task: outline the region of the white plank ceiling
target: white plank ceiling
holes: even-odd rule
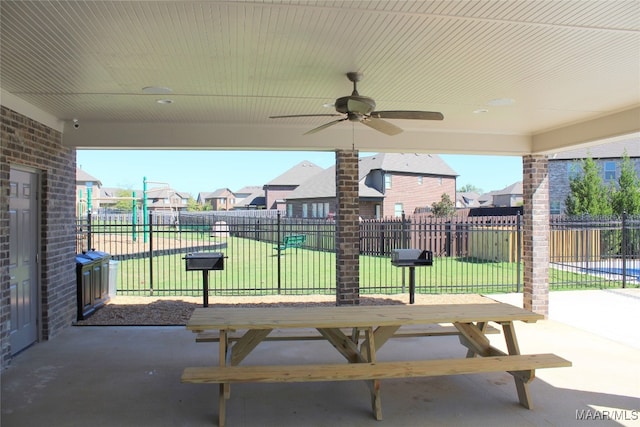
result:
[[[64,143],[76,147],[149,148],[298,149],[328,150],[353,147],[365,151],[411,151],[449,153],[519,154],[544,152],[640,132],[640,0],[520,1],[20,1],[0,1],[0,83],[3,104],[43,118],[64,131]],[[390,120],[405,132],[390,137],[357,123],[345,122],[306,137],[303,132],[334,119],[327,117],[270,119],[269,115],[324,114],[335,112],[325,105],[351,93],[352,87],[344,73],[359,70],[365,76],[358,86],[360,94],[374,98],[379,110],[422,110],[443,112],[444,121]],[[152,86],[171,88],[169,94],[144,94],[142,88]],[[157,104],[158,99],[172,99],[172,104]],[[512,105],[492,105],[504,100],[513,100]],[[78,118],[78,130],[69,125]]]

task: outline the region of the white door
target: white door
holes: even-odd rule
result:
[[[9,265],[11,310],[11,353],[15,354],[35,342],[38,337],[38,292],[39,286],[37,262],[38,248],[37,215],[37,201],[38,175],[32,172],[10,168],[9,224],[10,226]]]

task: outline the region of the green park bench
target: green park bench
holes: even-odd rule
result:
[[[291,248],[302,248],[306,240],[306,235],[289,235],[284,237],[283,242],[281,245],[274,247],[274,249],[285,250]]]

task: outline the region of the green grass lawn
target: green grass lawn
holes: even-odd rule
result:
[[[227,248],[222,250],[226,258],[224,271],[209,271],[209,287],[212,294],[256,295],[273,294],[334,294],[336,285],[336,264],[335,253],[301,249],[289,249],[282,251],[279,260],[274,244],[239,238],[227,237]],[[416,293],[483,293],[516,292],[518,283],[523,284],[522,269],[515,263],[482,261],[465,258],[436,258],[432,267],[416,267]],[[149,294],[151,287],[151,266],[153,270],[153,295],[202,295],[202,272],[185,272],[184,254],[155,256],[153,262],[143,259],[119,261],[118,290],[124,294]],[[392,266],[388,257],[360,256],[360,293],[365,294],[379,293],[388,294],[408,292],[409,280],[409,270]],[[596,287],[621,287],[621,283],[605,281],[593,276],[550,268],[551,289],[590,289]],[[189,233],[194,240],[201,233]]]

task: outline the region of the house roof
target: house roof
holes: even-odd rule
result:
[[[492,192],[494,196],[499,195],[522,195],[523,193],[523,186],[522,181],[518,181],[500,190],[499,190]]]
[[[214,197],[214,192],[200,192],[198,195],[198,200],[205,200]]]
[[[472,207],[479,206],[479,201],[480,195],[475,192],[457,192],[456,197],[456,204],[459,204],[465,207]]]
[[[245,186],[240,189],[233,192],[234,194],[238,195],[243,194],[247,194],[249,195],[254,193],[257,191],[262,191],[262,186]]]
[[[277,177],[268,182],[265,186],[298,186],[313,176],[321,172],[324,169],[310,161],[304,160]]]
[[[634,158],[640,158],[640,137],[635,137],[593,146],[559,152],[549,156],[549,161],[560,160],[573,160],[589,158],[597,159],[612,158],[620,158],[626,152],[629,157]]]
[[[287,200],[298,199],[330,198],[336,196],[335,175],[335,166],[331,166],[311,178],[300,185],[287,196]],[[381,198],[385,196],[378,191],[364,184],[364,180],[362,178],[359,183],[359,197],[364,198]]]
[[[406,153],[378,153],[374,155],[360,158],[359,169],[359,178],[362,179],[372,170],[377,169],[390,172],[408,173],[429,175],[448,176],[458,176],[454,170],[436,154]]]
[[[175,195],[183,199],[187,199],[191,197],[189,193],[177,191],[171,188],[163,187],[157,188],[147,189],[147,198],[168,198],[173,195]]]
[[[76,168],[76,182],[88,182],[97,183],[98,186],[101,186],[102,184],[100,180],[94,177],[82,169],[80,168]]]
[[[264,190],[259,187],[255,191],[246,197],[235,203],[236,207],[249,206],[265,206],[266,203],[265,198]]]
[[[217,189],[211,193],[210,193],[209,197],[219,197],[225,195],[225,193],[235,194],[228,188],[220,188],[218,189]]]

